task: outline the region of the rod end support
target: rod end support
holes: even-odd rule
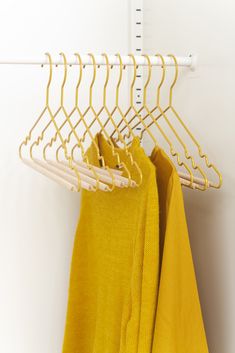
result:
[[[190,67],[191,71],[195,71],[197,66],[198,60],[198,56],[195,54],[190,54],[189,56],[191,59],[191,63]]]

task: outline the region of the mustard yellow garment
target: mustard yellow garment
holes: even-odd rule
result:
[[[83,190],[82,195],[80,217],[75,237],[71,268],[68,306],[63,349],[63,353],[137,353],[135,352],[150,353],[155,319],[156,297],[158,282],[159,237],[158,208],[158,197],[155,168],[139,144],[139,140],[135,139],[129,149],[143,172],[143,184],[138,188],[116,189],[109,193],[98,191],[93,193]],[[115,168],[117,159],[113,158],[111,147],[102,135],[97,135],[97,142],[106,162],[110,167]],[[116,148],[120,155],[131,171],[134,178],[136,177],[136,171],[130,164],[129,158],[123,150]],[[93,144],[88,151],[89,159],[93,164],[98,165],[96,151]]]
[[[180,180],[173,164],[161,149],[156,148],[151,155],[151,159],[156,167],[157,173],[157,180],[159,196],[160,220],[160,248],[161,266],[157,308],[152,353],[208,353],[207,345],[197,288],[190,246],[186,221]]]

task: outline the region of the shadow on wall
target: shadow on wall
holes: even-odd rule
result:
[[[185,188],[184,193],[185,207],[188,224],[191,245],[196,274],[201,304],[204,320],[208,343],[209,351],[214,353],[229,352],[227,336],[225,337],[226,327],[229,327],[226,304],[226,287],[220,282],[227,272],[223,259],[226,259],[226,254],[224,254],[226,250],[225,232],[223,228],[224,221],[221,219],[223,214],[222,212],[223,194],[222,190],[217,191],[212,189],[205,192],[196,192]],[[218,224],[222,228],[218,230]]]

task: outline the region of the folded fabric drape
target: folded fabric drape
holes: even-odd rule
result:
[[[115,189],[112,193],[82,191],[80,216],[75,237],[71,267],[68,304],[63,349],[63,353],[199,353],[208,353],[189,241],[181,187],[178,175],[172,163],[161,149],[155,148],[150,158],[145,153],[140,144],[139,138],[134,138],[129,149],[143,172],[143,182],[139,188]],[[111,147],[102,134],[97,134],[96,140],[107,164],[112,168],[116,168],[116,161]],[[134,177],[136,172],[131,165],[129,157],[124,150],[116,146],[115,150],[126,164]],[[92,165],[99,165],[95,148],[92,144],[87,152]]]
[[[181,184],[175,167],[163,150],[159,148],[155,148],[151,156],[151,160],[156,167],[157,175],[157,181],[159,196],[160,222],[160,277],[156,315],[155,327],[153,337],[152,353],[208,353],[208,349],[200,305],[196,281],[190,246],[185,214]]]

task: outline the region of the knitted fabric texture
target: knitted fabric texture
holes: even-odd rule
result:
[[[159,243],[158,204],[158,195],[155,168],[141,147],[138,139],[134,139],[129,149],[143,173],[143,181],[140,187],[123,189],[115,188],[113,192],[106,193],[99,191],[93,193],[85,190],[82,191],[80,217],[76,231],[71,266],[68,304],[63,349],[63,353],[130,353],[134,352],[149,353],[151,348],[153,331],[155,323],[156,297],[158,285]],[[101,152],[110,168],[116,168],[117,161],[110,145],[100,133],[96,138]],[[131,171],[133,178],[137,177],[137,170],[130,164],[130,159],[124,150],[116,147],[115,149]],[[99,165],[95,146],[91,145],[87,153],[92,164]]]

